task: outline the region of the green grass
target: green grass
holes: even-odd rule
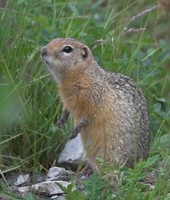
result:
[[[150,3],[146,1],[99,1],[63,1],[47,0],[36,1],[16,0],[17,1],[6,0],[0,7],[0,21],[1,25],[0,30],[0,166],[3,183],[1,187],[2,189],[7,186],[5,175],[16,170],[21,171],[46,171],[53,163],[72,130],[71,122],[65,126],[64,130],[56,129],[54,124],[61,111],[62,106],[57,92],[56,85],[46,69],[40,58],[39,51],[40,47],[44,45],[52,39],[56,37],[72,37],[80,40],[86,43],[90,46],[97,61],[107,70],[122,73],[131,77],[143,90],[147,99],[151,124],[151,145],[149,157],[147,161],[138,163],[134,169],[118,169],[115,173],[119,182],[117,190],[102,179],[103,174],[113,170],[111,166],[104,169],[99,176],[93,175],[91,179],[86,183],[89,193],[84,196],[77,191],[73,193],[68,191],[68,199],[112,199],[114,194],[116,199],[123,199],[127,200],[136,199],[170,199],[170,183],[168,182],[169,170],[170,140],[170,70],[169,66],[170,60],[170,50],[169,46],[170,42],[168,16],[163,9],[154,10],[137,18],[129,24],[128,23],[132,17],[149,8],[156,5],[156,2]],[[152,190],[142,184],[140,181],[147,172],[155,169],[162,161],[163,163],[154,189]],[[127,24],[127,29],[132,28],[145,28],[146,31],[131,32],[122,34]],[[122,172],[125,175],[121,178]],[[10,199],[15,199],[12,195]],[[106,191],[102,194],[101,195],[101,191]],[[95,42],[101,40],[104,42]]]

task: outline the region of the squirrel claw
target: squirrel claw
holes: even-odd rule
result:
[[[78,132],[77,134],[75,133],[73,133],[69,138],[69,140],[71,140],[77,137],[78,136]]]

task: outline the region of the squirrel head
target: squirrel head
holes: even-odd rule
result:
[[[88,68],[89,68],[93,57],[89,47],[82,43],[76,40],[68,38],[64,39],[65,38],[57,38],[48,43],[48,44],[40,49],[41,56],[44,61],[54,76],[57,82],[59,83],[63,79],[70,73],[82,73]]]

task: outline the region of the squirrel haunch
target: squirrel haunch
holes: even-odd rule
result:
[[[46,46],[42,47],[40,51],[42,58],[52,73],[58,85],[59,92],[63,105],[63,113],[59,122],[59,126],[67,120],[69,113],[72,113],[74,120],[74,130],[71,138],[73,138],[80,134],[88,157],[92,164],[95,164],[95,158],[100,157],[107,161],[116,165],[120,165],[125,162],[127,166],[132,167],[134,163],[140,159],[146,159],[149,148],[149,123],[147,111],[147,104],[142,92],[129,77],[116,73],[107,72],[98,65],[93,56],[88,46],[76,40],[68,38],[58,38],[53,40]]]

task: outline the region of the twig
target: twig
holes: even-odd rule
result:
[[[107,43],[108,40],[105,40],[101,39],[99,40],[95,40],[94,45],[92,49],[93,50],[97,47],[104,43]]]
[[[133,28],[127,29],[127,26],[138,18],[156,9],[161,5],[159,4],[157,5],[152,7],[139,13],[131,18],[128,22],[123,29],[121,33],[121,35],[126,33],[129,32],[138,32],[142,30],[142,31],[146,29],[144,28],[135,29]]]
[[[147,29],[145,28],[130,28],[126,30],[124,30],[123,34],[125,34],[131,32],[136,32],[145,31]]]

